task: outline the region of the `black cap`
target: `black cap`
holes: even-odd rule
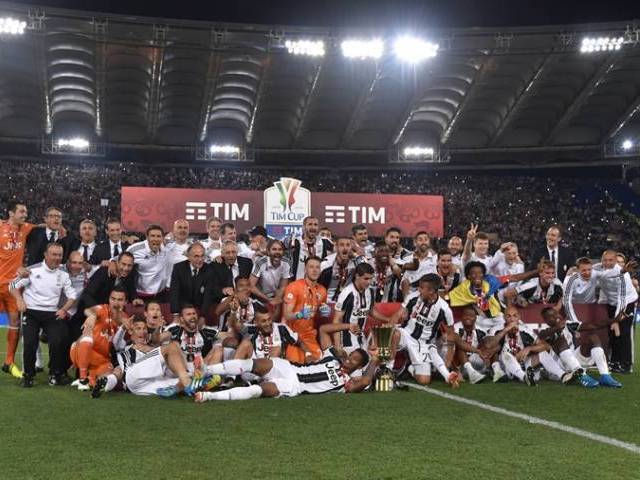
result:
[[[258,225],[257,225],[253,227],[247,232],[250,236],[254,236],[261,235],[267,238],[267,232],[264,226]]]

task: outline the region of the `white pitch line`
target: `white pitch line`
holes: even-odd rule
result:
[[[517,412],[512,411],[455,395],[429,387],[407,382],[400,382],[400,384],[429,393],[430,394],[461,403],[477,407],[491,412],[526,421],[529,423],[541,425],[567,433],[570,433],[591,440],[624,449],[636,454],[640,455],[640,448],[637,444],[626,442],[602,435],[583,430],[556,422]]]

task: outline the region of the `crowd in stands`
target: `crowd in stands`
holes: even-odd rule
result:
[[[445,235],[464,235],[470,223],[479,222],[483,231],[489,233],[493,244],[497,246],[505,241],[516,241],[524,259],[532,252],[533,242],[544,235],[544,225],[558,224],[564,227],[563,241],[578,255],[595,256],[612,245],[624,252],[634,253],[634,241],[640,234],[640,225],[635,217],[624,210],[595,180],[514,176],[478,175],[460,175],[427,171],[388,172],[297,170],[293,171],[179,167],[153,167],[134,163],[105,165],[49,162],[1,161],[0,166],[4,175],[0,178],[0,207],[4,208],[9,200],[19,198],[29,204],[31,221],[40,221],[47,207],[54,205],[65,211],[65,225],[72,230],[77,230],[80,221],[85,218],[95,219],[99,232],[103,232],[103,222],[109,217],[120,217],[120,186],[152,186],[223,189],[266,189],[282,176],[296,176],[310,191],[427,194],[443,194],[445,201]],[[582,187],[590,186],[591,195],[581,195]]]

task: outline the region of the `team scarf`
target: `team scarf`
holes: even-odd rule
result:
[[[462,282],[455,288],[449,292],[450,305],[453,307],[472,305],[476,306],[486,314],[491,317],[495,317],[500,315],[502,310],[499,302],[494,294],[499,288],[500,284],[498,279],[488,274],[483,281],[481,291],[476,293],[472,286],[471,281],[467,279]]]

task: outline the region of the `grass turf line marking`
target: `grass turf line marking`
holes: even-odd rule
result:
[[[636,454],[640,455],[640,446],[633,443],[626,442],[609,437],[573,427],[557,422],[517,412],[512,411],[474,400],[458,396],[429,387],[407,382],[401,382],[399,384],[423,391],[430,394],[461,403],[477,407],[491,412],[526,421],[532,424],[541,425],[567,433],[569,433],[594,441],[624,449]]]

